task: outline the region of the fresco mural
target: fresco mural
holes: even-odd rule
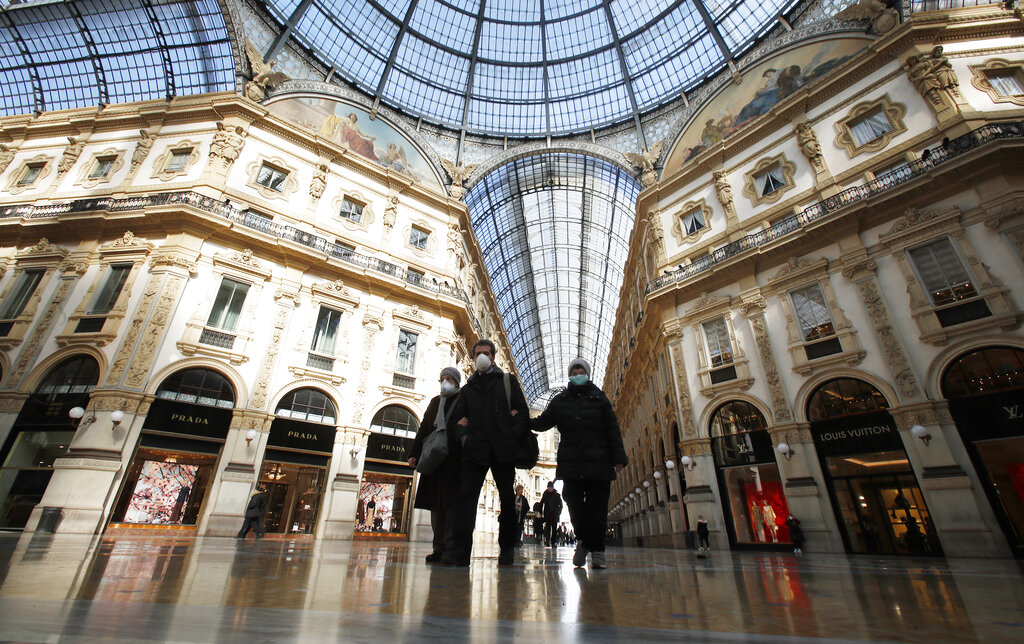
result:
[[[871,41],[859,38],[844,38],[819,42],[786,51],[744,71],[742,84],[730,84],[697,113],[676,143],[665,165],[666,176],[702,151],[727,138],[739,129],[767,112],[775,105],[799,89],[827,75],[866,46]]]
[[[327,97],[304,96],[300,97],[284,97],[265,105],[270,112],[317,133],[320,137],[331,140],[370,160],[427,185],[441,189],[441,184],[423,154],[404,136],[396,129],[381,119],[371,120],[367,112],[350,104]]]

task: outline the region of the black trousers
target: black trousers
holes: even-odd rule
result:
[[[433,535],[433,552],[440,553],[454,549],[455,515],[455,511],[449,507],[445,507],[440,510],[431,510],[431,524]]]
[[[455,512],[455,551],[458,556],[469,557],[472,551],[473,535],[480,493],[486,474],[490,471],[498,491],[500,507],[498,543],[502,550],[514,548],[516,541],[516,521],[514,485],[515,471],[513,461],[498,463],[495,456],[492,452],[488,465],[481,465],[463,460],[461,466],[460,490]]]
[[[610,481],[587,479],[570,479],[563,481],[562,496],[567,506],[578,543],[591,552],[604,552],[607,523],[608,502],[610,494]]]
[[[245,538],[251,528],[254,528],[256,537],[260,538],[264,536],[263,523],[263,516],[259,517],[246,517],[240,530],[237,536],[239,538]]]

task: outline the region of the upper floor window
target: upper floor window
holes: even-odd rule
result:
[[[964,266],[949,240],[945,238],[910,250],[909,256],[934,306],[939,306],[959,300],[976,296],[977,292]]]
[[[406,269],[406,281],[413,284],[422,284],[426,273],[410,267]]]
[[[207,323],[208,326],[231,331],[235,330],[250,285],[225,277],[222,281]]]
[[[795,290],[790,293],[804,340],[809,342],[834,335],[835,331],[830,311],[821,288],[820,284],[812,284],[800,289]]]
[[[786,180],[781,166],[777,164],[771,166],[753,176],[757,189],[757,194],[762,197],[773,193],[781,189],[786,186]]]
[[[849,122],[848,126],[857,147],[863,146],[877,139],[894,130],[894,126],[883,109],[877,108]]]
[[[415,357],[418,338],[418,334],[402,329],[399,333],[399,338],[397,352],[396,370],[403,373],[414,373]]]
[[[102,179],[107,178],[117,160],[117,156],[106,156],[96,158],[93,168],[89,175],[88,179]]]
[[[410,233],[409,243],[415,247],[424,250],[427,248],[430,232],[419,227],[413,226]]]
[[[715,368],[731,364],[733,360],[733,349],[731,345],[729,331],[723,316],[701,324],[704,330],[711,367]]]
[[[376,433],[387,434],[414,438],[419,427],[419,422],[413,414],[404,407],[397,405],[390,405],[377,412],[371,422],[370,431]]]
[[[280,192],[288,176],[287,172],[279,169],[268,164],[264,163],[259,170],[257,177],[257,183],[267,188]]]
[[[682,219],[682,224],[685,235],[693,234],[701,230],[707,226],[701,209],[697,209],[683,216]]]
[[[1017,67],[987,72],[987,79],[992,87],[999,96],[1010,97],[1024,95],[1024,82],[1021,77],[1021,69]]]
[[[164,168],[164,172],[180,172],[185,170],[192,154],[192,148],[184,148],[172,150]]]
[[[38,179],[46,164],[44,163],[30,163],[25,166],[21,177],[18,180],[16,185],[20,187],[29,186],[33,185]]]
[[[195,404],[226,408],[233,408],[235,399],[234,389],[228,379],[216,371],[202,368],[193,368],[177,372],[162,382],[156,393],[157,398]]]
[[[354,245],[346,243],[340,240],[336,240],[333,252],[334,255],[340,257],[351,257],[355,253],[356,249]]]
[[[19,276],[17,281],[7,296],[0,311],[0,319],[12,319],[18,317],[23,311],[45,273],[45,269],[40,268],[36,269],[26,269]]]
[[[339,324],[341,317],[341,312],[325,306],[321,306],[314,331],[311,349],[316,352],[326,354],[334,354]]]
[[[310,388],[303,388],[292,392],[285,396],[277,405],[276,416],[326,424],[335,424],[337,416],[336,407],[333,401],[325,394],[318,390]]]
[[[361,221],[364,208],[364,204],[352,200],[344,196],[341,208],[339,215],[343,218],[348,219],[356,223]]]
[[[106,314],[113,308],[132,268],[132,263],[110,265],[103,284],[90,309],[88,314]]]

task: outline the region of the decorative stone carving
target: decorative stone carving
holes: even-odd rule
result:
[[[911,367],[902,341],[894,328],[875,276],[871,274],[855,283],[870,317],[900,395],[905,398],[917,398],[921,396],[921,390]],[[874,260],[868,260],[868,262],[845,268],[843,272],[848,278],[860,271],[873,270]]]
[[[440,163],[452,180],[449,192],[452,198],[456,199],[460,199],[465,195],[464,183],[478,166],[478,164],[471,164],[467,165],[461,164],[457,165],[444,158],[440,158]]]
[[[733,199],[732,189],[726,177],[726,172],[722,171],[713,172],[714,185],[717,197],[726,212],[727,217],[735,218],[736,214]]]
[[[990,80],[990,74],[1013,72],[1019,78],[1024,71],[1024,64],[1000,58],[986,60],[983,64],[968,66],[972,73],[971,83],[974,87],[987,94],[994,103],[1010,103],[1024,107],[1024,95],[1018,94],[1004,95],[997,91],[993,86]]]
[[[65,147],[57,167],[57,178],[58,180],[66,174],[73,166],[84,149],[84,143],[73,137],[67,137],[69,144]]]
[[[318,165],[310,184],[309,192],[311,197],[314,202],[318,201],[322,196],[326,187],[328,168],[329,167],[325,164]]]
[[[908,57],[905,62],[909,80],[933,108],[943,108],[943,98],[941,92],[941,84],[933,66],[925,56],[915,54]]]
[[[135,175],[142,163],[148,156],[155,142],[155,136],[148,130],[140,130],[140,139],[133,151],[128,172],[128,177],[132,177]]]
[[[43,237],[34,246],[28,247],[18,254],[20,258],[29,255],[59,255],[61,258],[69,252],[49,242],[47,238]]]
[[[247,132],[240,126],[234,126],[228,125],[223,122],[217,122],[218,131],[214,136],[209,153],[210,159],[221,159],[226,168],[238,158],[246,140]]]
[[[930,66],[931,72],[935,74],[940,89],[945,91],[955,98],[960,98],[959,81],[948,59],[943,53],[943,47],[940,45],[936,45],[926,60]]]
[[[683,426],[683,432],[685,436],[696,437],[696,427],[693,417],[692,401],[689,396],[687,374],[682,348],[682,343],[677,340],[668,345],[675,371],[676,390],[679,408],[678,416]],[[678,333],[668,337],[681,337],[681,328]]]
[[[183,269],[193,276],[198,272],[198,264],[177,253],[169,252],[161,252],[153,255],[150,260],[150,264],[153,268],[164,266]]]
[[[43,314],[39,317],[32,334],[28,336],[19,356],[5,383],[8,388],[13,389],[18,387],[29,365],[33,363],[43,342],[48,336],[49,329],[55,320],[72,285],[77,282],[76,278],[66,277],[61,279],[57,290]],[[43,239],[41,243],[47,241]]]
[[[275,298],[278,302],[278,309],[275,316],[271,338],[268,348],[260,367],[254,389],[250,401],[250,408],[261,409],[266,405],[269,385],[273,376],[278,358],[292,302],[297,303],[297,297],[295,301],[288,297],[277,298],[275,292]],[[277,292],[284,294],[283,289]]]
[[[641,170],[641,183],[645,188],[653,186],[657,181],[657,174],[654,169],[655,164],[660,157],[664,143],[664,139],[656,143],[646,150],[642,149],[639,154],[633,153],[624,153],[624,155],[631,164]]]
[[[700,239],[703,235],[711,230],[713,213],[712,208],[702,199],[695,201],[689,201],[683,204],[678,213],[673,216],[671,232],[679,244],[686,242],[694,243]],[[684,228],[683,218],[694,213],[699,210],[705,225],[692,233],[688,233]]]
[[[839,147],[846,149],[851,158],[863,153],[874,152],[885,149],[896,136],[906,131],[906,126],[902,119],[906,115],[907,108],[904,104],[891,101],[888,95],[884,95],[875,100],[859,103],[852,108],[845,118],[835,123],[834,127],[837,133],[835,144]],[[867,115],[880,111],[887,119],[891,127],[890,130],[868,142],[858,144],[853,134],[850,124]]]
[[[860,0],[856,3],[835,14],[835,19],[851,21],[871,21],[870,29],[873,34],[880,35],[887,33],[900,23],[899,12],[879,0]]]
[[[112,386],[118,384],[126,368],[153,302],[160,290],[163,279],[162,275],[152,275],[147,284],[135,315],[125,334],[106,379],[106,384]]]
[[[131,387],[141,387],[144,383],[167,326],[170,317],[184,283],[184,279],[177,276],[171,276],[163,285],[159,299],[139,344],[125,379],[125,384]]]
[[[99,250],[126,249],[130,248],[133,249],[138,248],[153,249],[153,244],[145,241],[144,239],[138,238],[130,231],[126,231],[122,237],[101,246]]]
[[[88,263],[84,261],[65,260],[59,264],[57,270],[61,273],[75,273],[77,277],[81,277],[88,269]]]
[[[389,236],[394,226],[397,219],[397,212],[399,200],[399,193],[392,189],[386,199],[386,205],[384,210],[383,221],[385,229],[385,237]]]
[[[244,91],[246,97],[257,102],[261,101],[265,98],[267,88],[287,80],[287,76],[282,72],[274,70],[276,63],[275,59],[265,63],[262,54],[248,38],[245,38],[245,50],[252,72],[252,80],[246,83]]]
[[[648,225],[647,230],[650,242],[660,255],[664,255],[664,230],[661,221],[661,211],[653,211],[648,215],[647,220]]]
[[[249,267],[258,271],[262,271],[264,266],[254,257],[254,253],[252,249],[246,248],[242,252],[233,254],[231,257],[232,260],[238,263]]]
[[[797,140],[802,153],[808,160],[817,173],[824,169],[824,163],[820,145],[816,135],[810,124],[806,122],[798,123],[796,128],[797,136]]]
[[[719,296],[702,292],[698,298],[689,309],[685,312],[684,317],[690,317],[700,313],[705,310],[721,305],[728,305],[732,298],[726,296]]]
[[[775,421],[791,421],[793,417],[768,335],[766,321],[763,314],[764,306],[752,301],[749,307],[745,306],[744,314],[749,318],[758,348],[766,381],[772,401],[773,413]],[[759,301],[764,302],[763,298]]]
[[[744,183],[743,194],[750,199],[751,203],[756,206],[766,203],[773,203],[779,201],[784,193],[796,187],[794,179],[796,168],[794,163],[786,159],[785,154],[781,153],[777,155],[759,160],[749,172],[744,173]],[[783,175],[784,185],[766,195],[758,188],[756,176],[767,171],[777,166]]]
[[[0,144],[0,173],[4,172],[9,166],[16,154],[15,150],[4,144]]]

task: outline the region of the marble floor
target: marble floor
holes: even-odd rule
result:
[[[375,642],[531,642],[782,642],[839,641],[1024,642],[1024,584],[1022,562],[1007,560],[934,560],[849,556],[713,552],[709,559],[697,559],[691,552],[632,548],[609,549],[607,570],[573,569],[571,548],[522,547],[515,567],[497,568],[497,549],[480,544],[469,569],[426,565],[427,544],[203,538],[0,534],[0,642]]]

